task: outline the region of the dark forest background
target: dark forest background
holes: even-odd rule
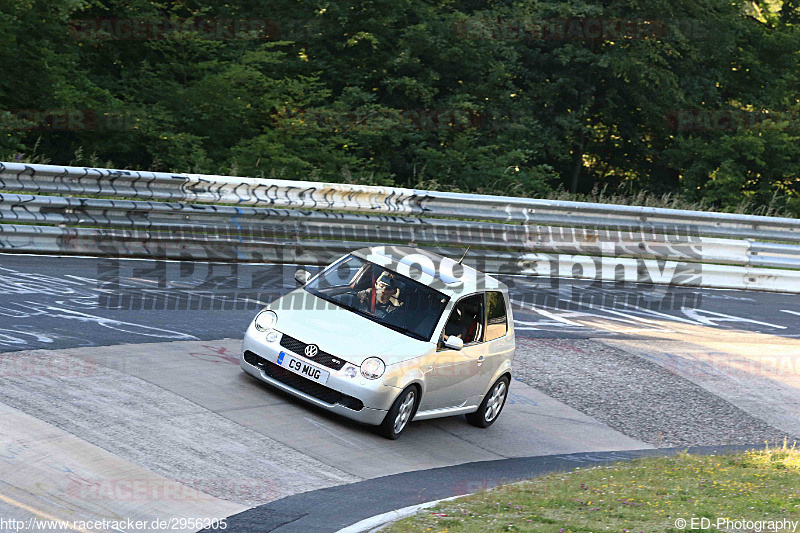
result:
[[[717,0],[534,1],[530,0],[378,0],[355,2],[312,0],[0,0],[0,156],[6,160],[403,186],[534,197],[577,198],[798,216],[800,209],[800,4],[797,0],[759,3]],[[139,36],[125,34],[126,21],[139,23]]]

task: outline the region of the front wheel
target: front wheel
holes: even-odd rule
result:
[[[405,429],[415,414],[419,399],[418,395],[418,391],[415,386],[411,386],[403,390],[392,405],[381,425],[378,428],[378,433],[387,438],[393,440],[397,439]]]
[[[485,428],[489,426],[496,421],[504,406],[507,396],[510,381],[508,376],[503,376],[496,382],[487,394],[477,411],[466,415],[467,421],[474,426]]]

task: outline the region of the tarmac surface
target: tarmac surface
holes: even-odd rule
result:
[[[420,494],[412,503],[444,497],[445,488],[461,493],[508,478],[509,465],[528,464],[524,458],[647,449],[659,446],[649,430],[616,423],[609,410],[627,408],[608,400],[609,409],[592,410],[566,385],[589,386],[615,397],[612,387],[637,387],[637,372],[614,372],[629,356],[660,368],[671,378],[712,396],[725,413],[743,413],[791,436],[800,431],[800,327],[800,306],[796,295],[501,277],[512,289],[520,369],[541,365],[560,370],[523,383],[515,379],[503,416],[489,429],[479,430],[458,417],[412,423],[401,439],[388,442],[368,428],[307,405],[247,376],[237,367],[242,333],[253,316],[268,301],[295,288],[294,266],[209,264],[0,254],[0,518],[119,519],[223,518],[252,508],[293,517],[289,522],[331,530],[334,522],[320,527],[317,518],[298,515],[304,493],[313,501],[321,494],[345,494],[372,479],[393,480],[398,494],[414,492],[399,482],[424,482],[432,488],[442,467],[460,480]],[[728,434],[704,442],[737,442]],[[622,396],[647,403],[646,388],[644,394]],[[410,504],[399,494],[395,508]],[[364,519],[347,512],[342,521]],[[604,360],[603,374],[591,363]]]
[[[185,340],[212,340],[241,337],[254,314],[271,300],[298,287],[294,279],[295,265],[239,264],[0,254],[0,351],[65,348]],[[517,336],[536,338],[607,338],[648,340],[665,327],[659,323],[705,325],[728,330],[739,330],[799,338],[800,306],[796,295],[761,292],[686,288],[652,285],[592,282],[564,279],[545,279],[497,275],[509,287],[515,307],[515,321]]]

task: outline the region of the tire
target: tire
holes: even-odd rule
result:
[[[378,433],[385,438],[392,440],[396,439],[401,435],[415,415],[419,404],[420,395],[418,387],[412,385],[403,390],[398,396],[392,405],[382,423],[378,428]]]
[[[480,405],[477,411],[466,415],[467,421],[472,425],[477,427],[486,428],[493,424],[499,416],[503,408],[508,395],[508,391],[510,380],[508,376],[502,376],[493,385]]]

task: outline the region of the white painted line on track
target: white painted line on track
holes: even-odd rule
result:
[[[363,520],[355,524],[339,530],[337,533],[360,533],[373,531],[377,531],[388,524],[413,515],[420,511],[434,506],[442,502],[449,501],[462,497],[463,496],[455,496],[453,497],[445,498],[411,506],[374,516]]]
[[[532,311],[556,321],[561,322],[568,325],[581,327],[582,324],[575,322],[569,320],[550,312],[543,309],[533,308]]]

